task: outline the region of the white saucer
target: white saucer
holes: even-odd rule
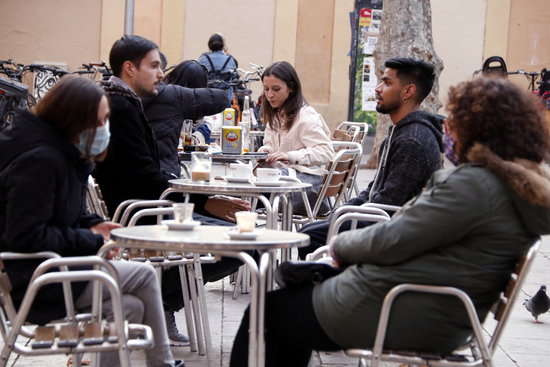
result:
[[[244,177],[235,177],[223,176],[223,179],[228,182],[239,183],[248,183],[250,182],[250,178]]]
[[[162,224],[167,226],[171,230],[192,230],[196,227],[201,225],[201,221],[194,221],[183,223],[178,222],[175,220],[162,220],[161,222]]]
[[[254,181],[253,184],[257,186],[268,187],[278,187],[284,184],[286,182],[282,181],[265,182],[261,181]]]
[[[259,234],[259,232],[255,230],[256,231],[250,232],[240,232],[236,229],[235,229],[228,231],[227,234],[232,240],[255,240]]]

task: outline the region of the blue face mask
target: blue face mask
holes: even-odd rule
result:
[[[96,156],[100,154],[107,149],[110,139],[109,122],[107,119],[106,124],[96,128],[95,135],[90,149],[89,156]],[[89,129],[82,132],[79,137],[80,141],[77,143],[75,143],[76,148],[84,155],[88,155],[88,152],[86,152],[86,143],[88,139],[88,134],[93,134],[93,129]]]
[[[455,151],[455,143],[454,139],[448,134],[446,132],[443,136],[443,141],[444,145],[445,155],[450,162],[456,166],[459,162],[459,158]]]

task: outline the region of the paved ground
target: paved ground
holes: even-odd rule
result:
[[[521,303],[523,299],[532,296],[538,289],[540,285],[550,283],[550,236],[546,236],[540,252],[535,260],[534,265],[522,290],[523,293],[514,308],[510,320],[499,347],[494,356],[495,366],[502,367],[517,367],[548,366],[550,354],[550,314],[546,314],[539,317],[544,324],[534,324],[531,315],[524,308]],[[248,295],[241,295],[235,300],[231,299],[233,287],[226,279],[206,286],[206,292],[214,350],[214,366],[227,366],[233,339],[242,316],[243,311],[249,300]],[[315,353],[309,367],[356,366],[356,361],[345,356],[341,353]],[[58,357],[16,358],[12,357],[8,366],[36,366],[61,367],[66,365],[67,358],[63,356]],[[198,367],[207,366],[206,358],[190,352],[188,348],[182,347],[174,347],[173,351],[176,357],[185,359],[187,367]],[[364,187],[372,177],[373,172],[369,170],[361,170],[359,187]],[[132,355],[133,366],[145,366],[143,355],[137,352]],[[184,322],[183,311],[177,314],[178,323],[184,328]]]

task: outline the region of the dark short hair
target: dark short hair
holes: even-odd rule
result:
[[[417,92],[415,96],[418,103],[421,103],[429,94],[433,86],[435,79],[434,65],[422,60],[404,57],[397,57],[393,58],[390,58],[385,61],[385,67],[397,70],[396,75],[401,82],[407,84],[415,84]]]
[[[152,50],[158,49],[158,46],[153,42],[143,37],[136,35],[124,35],[114,43],[110,51],[109,58],[109,62],[114,75],[118,77],[121,75],[123,65],[125,61],[130,61],[139,68],[142,59]]]
[[[207,87],[208,81],[208,76],[205,67],[195,60],[188,60],[180,63],[169,73],[164,77],[164,82],[190,88],[203,88]]]
[[[261,111],[264,118],[273,130],[278,130],[281,126],[274,125],[275,115],[281,116],[285,116],[286,121],[280,121],[280,123],[285,123],[285,129],[290,129],[294,121],[302,106],[307,103],[302,93],[301,82],[295,69],[288,61],[280,61],[272,64],[265,69],[261,78],[263,83],[263,81],[266,76],[273,76],[283,81],[292,91],[284,103],[276,112],[265,98],[264,94],[262,94],[262,104]]]
[[[223,36],[220,34],[216,33],[211,35],[208,41],[208,48],[212,51],[219,51],[224,49],[225,45]]]
[[[168,62],[166,55],[162,52],[159,51],[160,63],[160,67],[162,70],[166,69]]]
[[[105,94],[102,88],[95,82],[89,78],[81,76],[72,75],[68,75],[61,78],[38,103],[35,108],[35,114],[52,126],[70,141],[71,141],[86,129],[95,129],[98,123],[98,110],[101,99]],[[91,133],[87,145],[88,152],[94,136]]]
[[[488,147],[496,154],[505,160],[512,160],[516,158],[521,158],[537,162],[541,162],[550,152],[550,137],[540,100],[503,78],[487,77],[479,77],[462,82],[455,86],[450,88],[446,108],[449,113],[447,123],[456,138],[455,150],[461,162],[467,162],[466,155],[476,142]]]

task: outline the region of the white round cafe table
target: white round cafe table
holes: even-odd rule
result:
[[[105,253],[109,248],[117,246],[121,247],[196,253],[210,253],[216,255],[233,257],[242,260],[250,270],[251,278],[249,358],[249,367],[263,367],[265,363],[265,342],[264,338],[265,298],[267,287],[267,276],[272,270],[272,264],[271,257],[276,249],[289,249],[293,247],[303,247],[309,245],[309,236],[301,233],[266,229],[257,229],[258,236],[252,240],[234,240],[229,237],[228,232],[234,230],[234,227],[220,226],[198,226],[192,230],[184,231],[170,230],[166,225],[145,225],[143,226],[124,227],[112,230],[111,237],[115,242],[102,247],[99,253]],[[256,249],[260,254],[259,267],[247,251]],[[205,327],[209,327],[207,321]]]

